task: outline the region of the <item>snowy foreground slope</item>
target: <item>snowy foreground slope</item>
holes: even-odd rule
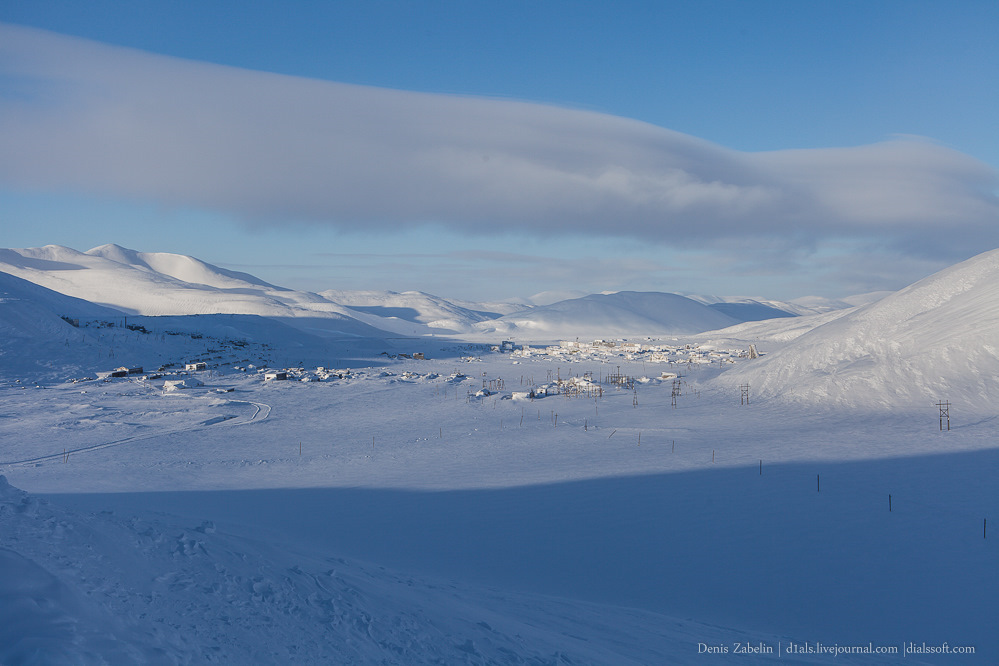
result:
[[[999,401],[999,250],[993,250],[948,268],[878,301],[852,310],[820,315],[829,319],[758,362],[726,374],[720,381],[730,386],[747,382],[758,396],[819,403],[871,408],[902,405],[930,407],[940,400],[950,400],[956,409],[993,414]],[[772,327],[769,322],[716,333],[718,337],[752,338],[753,332],[767,336],[766,329],[795,328],[807,322],[791,320]]]
[[[76,664],[271,663],[357,664],[402,663],[663,663],[698,640],[731,640],[733,633],[687,621],[670,620],[649,612],[476,587],[400,573],[322,553],[301,553],[283,543],[223,534],[210,522],[187,526],[165,518],[142,519],[111,514],[82,515],[14,489],[0,475],[0,602],[0,663]]]

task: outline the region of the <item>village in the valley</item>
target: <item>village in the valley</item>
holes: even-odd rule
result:
[[[721,369],[740,360],[755,359],[759,354],[754,344],[745,349],[723,349],[707,345],[674,342],[670,344],[652,338],[641,341],[617,340],[562,340],[556,345],[533,345],[504,340],[497,345],[481,344],[463,344],[457,347],[443,347],[441,351],[462,353],[453,359],[455,365],[482,362],[483,355],[505,355],[514,366],[532,362],[544,362],[549,367],[544,378],[521,374],[520,386],[529,385],[528,389],[510,391],[504,397],[510,399],[534,399],[554,395],[572,395],[601,393],[604,384],[633,389],[635,384],[654,384],[683,377],[685,371],[713,365]],[[143,366],[125,366],[73,381],[134,379],[169,392],[205,386],[209,378],[223,384],[235,373],[258,377],[265,382],[297,381],[318,382],[393,377],[400,381],[442,381],[457,383],[474,376],[474,372],[421,372],[413,366],[396,373],[388,366],[378,368],[288,367],[276,368],[261,362],[253,363],[247,358],[234,360],[223,353],[181,363],[166,363],[158,366],[155,372],[145,373]],[[639,377],[622,373],[619,365],[616,370],[574,372],[568,368],[563,378],[558,363],[592,363],[609,366],[616,361],[642,365],[644,371]],[[493,396],[507,387],[502,378],[483,378],[481,387],[468,388],[468,397]],[[397,363],[429,360],[426,352],[382,352],[380,356]],[[246,341],[223,340],[209,352],[220,352],[222,348],[246,350]],[[232,392],[231,386],[220,386],[214,389],[219,392]]]

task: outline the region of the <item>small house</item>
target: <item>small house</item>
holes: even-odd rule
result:
[[[206,369],[206,362],[192,362],[185,365],[185,370],[190,371],[200,371]]]
[[[274,381],[287,380],[287,372],[283,371],[269,371],[264,373],[264,377],[265,381]]]
[[[425,356],[423,352],[417,352],[413,354],[413,359],[418,360],[425,360]]]
[[[190,377],[180,380],[166,380],[162,389],[166,392],[173,392],[179,390],[190,388],[204,386],[203,382],[196,378]]]

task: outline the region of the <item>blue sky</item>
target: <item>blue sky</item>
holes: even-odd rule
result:
[[[181,252],[297,289],[418,289],[469,300],[526,296],[546,290],[653,290],[785,298],[814,294],[832,296],[899,287],[951,263],[999,245],[999,137],[992,118],[999,105],[999,4],[992,2],[503,2],[229,3],[207,2],[54,2],[0,3],[0,19],[12,36],[0,48],[0,206],[7,248],[58,243],[84,250],[111,241],[139,250]]]

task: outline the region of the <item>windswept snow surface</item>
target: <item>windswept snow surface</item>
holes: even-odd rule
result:
[[[847,312],[801,335],[781,350],[726,375],[720,381],[728,385],[750,383],[758,396],[816,403],[871,408],[904,406],[930,408],[938,401],[949,400],[955,409],[978,413],[994,413],[999,397],[999,250],[993,250],[943,270],[883,299]]]
[[[88,516],[18,491],[0,475],[0,524],[4,544],[0,549],[0,663],[79,664],[101,663],[170,664],[229,663],[252,664],[392,664],[663,663],[698,640],[719,641],[749,637],[688,621],[668,620],[651,612],[492,589],[407,574],[343,558],[330,551],[301,552],[296,544],[228,533],[209,521],[191,525],[163,516],[141,518],[105,512]]]

